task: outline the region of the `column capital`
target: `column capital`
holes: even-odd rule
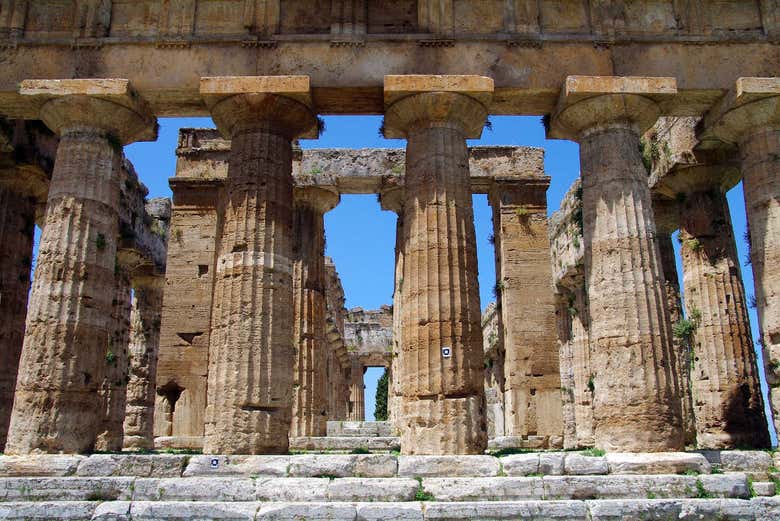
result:
[[[744,77],[737,80],[734,88],[727,93],[709,112],[702,121],[700,134],[702,140],[715,139],[732,144],[737,144],[750,135],[769,129],[780,130],[780,77],[759,78],[753,77]]]
[[[297,206],[308,206],[323,214],[331,210],[337,206],[340,201],[340,195],[337,191],[315,186],[296,186],[294,189],[294,204]]]
[[[629,126],[642,133],[655,123],[661,113],[659,102],[677,94],[676,78],[666,77],[572,76],[568,76],[560,95],[557,107],[551,118],[550,129],[548,133],[550,138],[577,140],[582,136],[603,127],[616,126]]]
[[[512,206],[520,206],[529,205],[546,209],[547,205],[546,193],[550,185],[551,178],[548,175],[543,177],[525,178],[495,179],[493,184],[489,191],[488,196],[491,205]]]
[[[679,205],[676,199],[665,197],[654,193],[651,198],[657,233],[667,234],[671,234],[679,228],[679,220],[680,212]]]
[[[494,87],[493,80],[489,77],[470,75],[389,75],[384,77],[384,99],[385,111],[384,132],[385,138],[406,138],[409,132],[416,127],[424,127],[433,124],[453,124],[461,128],[466,138],[480,138],[488,113],[487,106],[492,98]]]
[[[260,129],[266,127],[276,133],[280,132],[290,139],[297,137],[315,139],[319,135],[318,120],[312,106],[309,76],[224,76],[222,77],[203,77],[200,81],[200,93],[210,110],[217,127],[226,138],[230,138],[237,133],[247,129]]]
[[[127,79],[67,79],[65,80],[24,80],[20,86],[19,93],[36,107],[40,117],[51,130],[60,135],[69,128],[84,127],[101,129],[118,138],[123,145],[138,141],[154,141],[157,137],[158,125],[155,117],[148,105],[137,93]]]
[[[653,193],[672,199],[677,199],[683,196],[696,192],[708,191],[714,189],[725,193],[740,182],[741,176],[738,162],[724,162],[720,163],[686,165],[671,169],[667,174],[658,178],[652,187]]]

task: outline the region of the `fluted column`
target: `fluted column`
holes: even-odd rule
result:
[[[780,78],[740,78],[735,87],[708,115],[703,122],[706,138],[711,136],[739,147],[744,193],[750,236],[751,260],[754,275],[756,303],[760,327],[763,356],[775,426],[780,432],[780,162],[777,158],[780,153]]]
[[[211,324],[204,453],[250,454],[287,452],[291,416],[294,355],[293,338],[292,241],[293,200],[292,165],[292,139],[307,132],[317,133],[317,120],[310,108],[308,77],[252,77],[202,78],[201,93],[210,108],[218,128],[232,142],[221,217],[221,235],[218,250]]]
[[[350,395],[350,403],[349,420],[354,421],[365,421],[365,399],[364,368],[358,360],[353,359],[350,374],[350,381],[349,385]]]
[[[486,446],[485,401],[483,383],[483,357],[476,249],[466,138],[479,137],[487,116],[486,105],[492,96],[493,84],[489,78],[470,76],[386,76],[385,81],[385,136],[407,138],[405,195],[403,205],[404,253],[401,305],[403,419],[401,431],[402,451],[407,454],[463,454],[483,452]]]
[[[593,381],[594,369],[591,360],[591,349],[589,331],[589,316],[586,290],[583,279],[578,279],[579,284],[573,289],[573,298],[569,305],[568,312],[571,318],[572,359],[575,395],[574,409],[576,429],[576,447],[592,447],[594,443],[593,416],[593,406],[594,385]]]
[[[500,326],[505,354],[504,370],[505,386],[505,435],[520,437],[537,436],[545,438],[545,447],[558,448],[562,446],[563,427],[560,370],[555,331],[555,303],[552,279],[552,264],[547,226],[546,192],[549,185],[549,178],[515,181],[496,181],[489,195],[493,216],[496,257],[497,296],[500,300]]]
[[[60,136],[48,199],[45,221],[28,313],[15,400],[6,453],[55,452],[76,453],[94,449],[101,424],[102,401],[99,390],[107,371],[116,253],[116,242],[118,230],[119,172],[122,144],[156,137],[155,120],[127,80],[43,80],[22,82],[21,93],[40,105],[40,118]]]
[[[575,386],[573,360],[572,318],[569,308],[569,301],[573,298],[568,290],[559,289],[556,301],[556,323],[559,342],[558,347],[562,405],[563,437],[563,449],[575,449],[577,445],[576,435],[577,431],[575,409]]]
[[[114,272],[114,285],[109,336],[105,359],[106,369],[100,389],[102,413],[102,419],[95,447],[97,451],[112,452],[121,451],[123,444],[123,427],[125,415],[127,392],[127,385],[129,378],[129,347],[132,303],[131,298],[131,277],[129,269],[118,260]]]
[[[677,92],[673,78],[568,77],[552,124],[554,136],[575,139],[580,143],[585,253],[584,263],[590,323],[591,367],[594,371],[592,386],[594,390],[594,438],[596,447],[613,451],[652,451],[679,450],[683,448],[681,409],[669,315],[665,304],[664,283],[646,172],[639,153],[640,134],[658,118],[657,98]]]
[[[290,437],[315,436],[325,436],[327,416],[326,376],[328,347],[326,335],[325,263],[324,253],[325,245],[324,213],[335,207],[339,200],[338,193],[314,187],[295,188],[294,195],[293,239],[293,284],[295,357],[293,391],[292,421]]]
[[[674,248],[672,241],[672,233],[679,228],[679,210],[677,201],[653,196],[652,201],[657,230],[657,239],[664,278],[664,287],[666,298],[666,303],[670,316],[670,322],[674,324],[678,323],[684,318]],[[696,430],[691,389],[691,353],[690,342],[686,339],[673,335],[673,344],[677,362],[677,376],[679,384],[685,446],[696,446]]]
[[[164,277],[147,275],[134,277],[132,281],[133,293],[129,347],[130,360],[129,369],[129,381],[127,385],[126,415],[124,419],[124,448],[137,449],[153,449],[154,441],[153,435],[156,380],[160,333],[160,322],[165,281]]]
[[[10,421],[19,364],[24,337],[33,250],[34,222],[36,200],[6,183],[6,176],[4,171],[0,187],[0,318],[0,398],[0,452],[4,447]],[[9,167],[7,177],[16,177],[18,173],[15,167]]]

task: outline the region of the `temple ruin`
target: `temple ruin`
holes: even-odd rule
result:
[[[780,52],[780,2],[722,0],[394,0],[390,2],[274,0],[0,0],[0,304],[0,517],[11,519],[585,519],[777,519],[780,515],[780,455],[767,452],[780,425]],[[342,194],[377,194],[382,210],[396,214],[393,298],[378,310],[348,309],[338,267],[325,254],[325,214],[338,205]],[[491,115],[541,116],[546,138],[578,143],[580,176],[549,219],[544,149],[518,146],[467,146],[480,137]],[[151,198],[122,147],[158,138],[158,117],[210,116],[216,129],[182,129],[169,182],[173,200]],[[322,115],[383,115],[382,136],[405,141],[405,149],[300,149],[299,140],[319,138]],[[472,194],[485,194],[492,208],[496,303],[480,302]],[[388,422],[365,423],[364,371],[371,366],[388,370]],[[743,183],[751,267],[740,263],[726,192]],[[753,339],[748,312],[756,307],[759,335]],[[755,288],[744,288],[742,271],[750,269]]]

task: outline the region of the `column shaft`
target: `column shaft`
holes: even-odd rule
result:
[[[403,212],[399,209],[396,226],[395,259],[393,304],[393,328],[391,372],[388,395],[388,414],[394,433],[399,433],[402,420],[403,396],[402,392],[401,379],[403,368],[402,358],[403,352],[401,345],[402,338],[401,327],[402,308],[401,301],[403,278],[403,264],[404,260],[403,247],[404,242],[403,233]]]
[[[209,360],[208,400],[204,452],[250,454],[287,451],[292,401],[292,368],[294,363],[292,309],[292,148],[290,138],[266,129],[250,128],[233,134],[223,210],[222,229],[215,281]]]
[[[572,449],[577,447],[577,428],[575,410],[575,386],[573,356],[572,317],[570,311],[569,300],[572,298],[568,291],[564,290],[563,294],[559,294],[556,307],[556,321],[559,343],[558,347],[562,403],[563,439],[564,449]]]
[[[126,414],[124,421],[124,448],[149,449],[154,447],[153,435],[156,380],[160,333],[160,321],[162,310],[164,278],[150,276],[134,278],[129,349],[130,359]]]
[[[0,318],[0,397],[0,452],[4,447],[11,417],[19,363],[24,337],[31,269],[32,265],[35,207],[35,200],[0,185]]]
[[[350,409],[349,420],[354,421],[365,421],[365,399],[364,368],[358,363],[353,361],[350,373],[350,382],[349,386],[350,402]]]
[[[589,302],[591,365],[593,370],[595,446],[609,450],[677,450],[682,448],[681,409],[668,312],[664,303],[663,278],[646,173],[639,154],[639,134],[635,127],[618,123],[591,130],[581,138],[581,169],[582,173],[586,284]]]
[[[101,401],[99,390],[107,369],[107,354],[109,347],[115,264],[119,196],[118,173],[121,150],[116,148],[105,131],[84,127],[71,127],[62,132],[54,167],[28,314],[14,408],[6,453],[26,453],[35,451],[76,453],[94,449],[101,420]]]
[[[769,441],[756,363],[739,265],[725,194],[714,185],[711,190],[688,193],[681,211],[681,248],[684,272],[684,292],[688,316],[695,324],[693,335],[692,381],[697,443],[700,448],[721,449],[748,446],[759,448],[768,446]]]

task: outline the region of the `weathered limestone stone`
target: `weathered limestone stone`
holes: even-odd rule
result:
[[[174,478],[139,478],[134,481],[133,499],[140,501],[218,501],[222,502],[249,501],[255,500],[255,483],[251,478],[219,477],[209,477],[205,478],[193,477],[188,479]]]
[[[487,115],[486,104],[492,96],[493,84],[490,78],[470,76],[386,76],[385,81],[385,137],[406,137],[407,143],[405,190],[403,209],[404,245],[403,287],[401,291],[403,368],[401,373],[403,394],[402,451],[408,454],[474,454],[483,452],[487,443],[484,410],[483,369],[476,253],[466,137],[479,137]]]
[[[483,347],[485,360],[484,379],[484,386],[486,401],[486,417],[488,440],[488,449],[493,450],[497,438],[503,438],[505,433],[504,384],[504,358],[503,343],[499,333],[499,312],[495,303],[491,302],[483,313],[482,322]]]
[[[326,257],[325,262],[326,284],[325,284],[327,336],[328,342],[328,414],[330,420],[346,420],[348,416],[349,388],[348,374],[349,370],[349,358],[344,341],[345,318],[346,312],[344,305],[345,301],[343,288],[334,264],[331,258]]]
[[[504,181],[497,180],[489,196],[492,208],[496,256],[496,293],[500,303],[499,330],[503,337],[504,357],[504,403],[506,436],[548,436],[560,440],[563,432],[560,368],[555,332],[555,310],[547,220],[546,192],[549,185],[549,178]]]
[[[324,501],[328,501],[328,488],[331,480],[328,478],[275,478],[271,479],[260,479],[256,480],[256,499],[263,501],[300,501],[298,502]]]
[[[180,477],[187,462],[188,456],[167,454],[155,454],[151,455],[141,454],[94,454],[79,462],[76,474],[83,477],[110,476],[157,477]]]
[[[587,456],[575,453],[566,454],[565,461],[565,473],[571,475],[597,475],[609,473],[609,466],[606,457],[601,457]]]
[[[657,119],[660,110],[654,98],[675,94],[676,86],[674,78],[570,77],[566,81],[552,125],[553,137],[575,139],[580,142],[585,258],[585,278],[589,302],[591,365],[593,370],[595,446],[612,451],[649,450],[653,451],[678,450],[683,448],[681,409],[668,311],[666,307],[661,267],[646,171],[639,155],[639,135]]]
[[[322,436],[326,433],[327,411],[326,376],[327,352],[326,323],[325,272],[324,247],[324,213],[335,207],[339,200],[339,195],[331,191],[313,187],[299,187],[294,192],[293,241],[293,288],[295,364],[294,368],[291,437]]]
[[[780,431],[780,392],[775,390],[780,384],[780,272],[777,268],[780,264],[780,163],[777,159],[780,143],[780,78],[739,78],[736,85],[703,120],[704,131],[702,138],[714,137],[727,143],[739,145],[744,192],[750,236],[751,260],[754,275],[757,307],[761,332],[761,342],[775,425]]]
[[[679,165],[659,181],[667,192],[680,194],[680,230],[681,252],[684,275],[684,291],[687,314],[695,328],[691,336],[691,379],[697,446],[701,448],[724,449],[746,446],[759,448],[768,446],[769,440],[754,348],[751,336],[745,296],[741,279],[740,268],[725,192],[738,182],[738,171],[721,157],[703,157],[702,153],[695,164]]]
[[[30,477],[26,478],[6,478],[0,479],[0,500],[5,501],[81,501],[93,499],[97,497],[107,500],[126,500],[131,499],[133,494],[132,485],[135,481],[135,477],[69,477],[65,478],[57,477]]]
[[[106,372],[112,292],[116,260],[116,239],[118,231],[119,171],[122,144],[156,137],[155,121],[127,80],[43,80],[22,82],[21,93],[40,105],[40,118],[61,137],[48,197],[46,217],[29,309],[14,407],[6,452],[13,454],[36,452],[81,452],[94,448],[100,428],[101,399],[98,391]]]
[[[502,520],[520,519],[534,521],[552,521],[559,520],[563,521],[580,520],[584,521],[588,519],[588,515],[585,503],[577,501],[528,501],[508,502],[460,502],[456,503],[438,502],[426,504],[425,513],[425,520],[456,521],[460,520],[467,521],[479,519]]]
[[[130,512],[132,521],[186,521],[196,519],[205,519],[217,521],[254,521],[259,508],[273,512],[276,505],[272,505],[261,507],[261,503],[247,502],[178,502],[156,501],[152,502],[133,501]],[[279,519],[271,517],[264,517],[261,519]]]
[[[384,436],[380,437],[374,436],[363,437],[357,436],[342,436],[338,437],[330,436],[322,437],[308,437],[290,438],[290,450],[307,451],[324,451],[342,453],[348,453],[358,450],[368,450],[372,453],[388,453],[392,451],[400,450],[400,438],[393,436]]]
[[[397,458],[393,456],[380,455],[302,455],[293,457],[288,468],[288,474],[292,476],[305,477],[328,476],[343,477],[360,476],[368,478],[384,477],[403,476],[400,472]]]
[[[146,276],[133,278],[133,293],[129,348],[130,358],[129,381],[127,387],[127,396],[126,415],[124,419],[124,448],[149,449],[154,447],[153,433],[156,378],[160,331],[160,318],[163,300],[164,278],[157,276]]]
[[[205,452],[254,454],[287,452],[291,417],[294,352],[291,342],[293,337],[292,252],[293,189],[292,182],[292,138],[317,132],[317,120],[310,108],[308,76],[248,77],[202,78],[201,94],[209,105],[218,128],[231,139],[230,164],[226,180],[213,302],[211,334],[209,348],[208,397],[204,448]]]
[[[0,314],[3,318],[0,322],[0,379],[0,452],[4,446],[11,417],[19,361],[23,343],[32,263],[35,210],[35,199],[10,188],[3,183],[0,186]]]
[[[351,362],[349,389],[350,396],[349,403],[349,412],[348,419],[352,421],[365,421],[365,392],[364,375],[365,369],[358,359],[353,358]]]
[[[328,501],[412,501],[415,497],[419,484],[415,479],[407,478],[374,478],[370,479],[358,478],[344,478],[340,479],[329,480],[327,496]]]
[[[698,473],[708,474],[711,470],[711,466],[704,456],[694,453],[672,452],[668,453],[608,453],[606,457],[609,467],[609,472],[613,474],[678,474],[690,471]]]
[[[0,503],[0,515],[3,519],[14,521],[45,520],[54,518],[59,520],[68,521],[82,521],[91,520],[94,509],[95,510],[97,503],[93,501],[74,501],[70,502],[48,502],[18,503],[14,502]]]
[[[384,521],[391,520],[404,521],[423,521],[422,503],[418,502],[414,503],[408,503],[363,504],[357,505],[357,521]]]
[[[500,468],[498,459],[490,456],[470,455],[472,456],[398,456],[398,476],[422,477],[431,476],[435,477],[446,476],[456,477],[461,476],[497,476]]]
[[[198,455],[191,458],[183,473],[183,477],[204,476],[248,476],[271,477],[285,477],[292,457],[286,456],[218,456],[208,455],[204,456]],[[216,466],[213,465],[216,460]]]
[[[0,456],[0,476],[5,477],[30,476],[70,476],[76,473],[78,466],[85,459],[85,456],[67,455],[59,455],[33,454],[35,455],[15,456]]]
[[[545,499],[631,498],[646,497],[651,494],[661,498],[696,498],[700,493],[700,488],[713,497],[748,498],[749,494],[746,474],[732,473],[720,475],[685,476],[678,475],[604,476],[547,476],[543,478]]]
[[[424,491],[432,495],[436,501],[504,501],[537,500],[545,499],[544,494],[544,487],[542,478],[538,477],[527,478],[523,477],[485,477],[451,478],[425,478],[422,483]]]
[[[758,480],[764,480],[768,479],[770,470],[773,464],[772,457],[769,453],[762,451],[753,451],[729,450],[727,451],[703,451],[702,453],[713,466],[718,466],[722,470],[730,472],[743,472]]]

